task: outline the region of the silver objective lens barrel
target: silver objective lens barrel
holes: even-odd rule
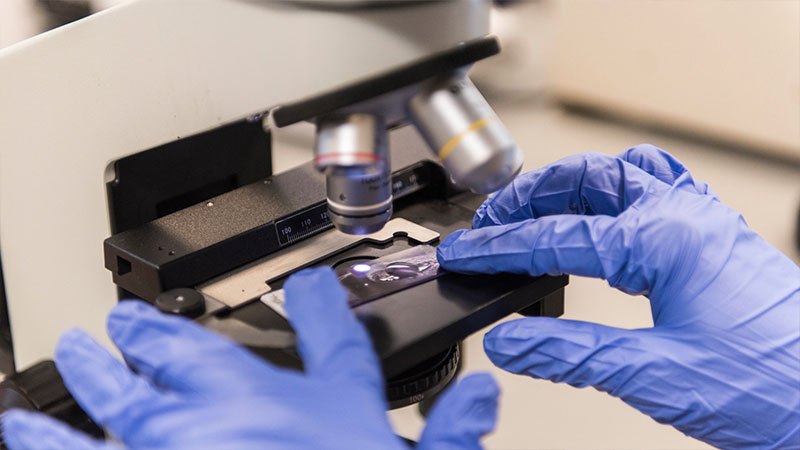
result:
[[[439,157],[443,165],[457,184],[462,185],[479,194],[491,193],[510,183],[520,171],[523,163],[523,155],[510,134],[472,82],[463,74],[455,73],[429,82],[409,102],[409,114],[429,146]]]
[[[325,118],[318,123],[315,147],[315,167],[325,173],[329,216],[337,228],[348,234],[367,234],[379,231],[392,215],[391,175],[385,128],[383,122],[379,117],[368,114],[352,114],[344,117]]]

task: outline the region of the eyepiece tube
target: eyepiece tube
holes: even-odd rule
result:
[[[348,116],[322,119],[318,124],[315,147],[315,167],[326,174],[326,185],[329,216],[336,227],[347,234],[368,234],[380,230],[390,218],[392,213],[392,202],[390,166],[384,124],[379,117],[368,114],[352,114]]]
[[[409,101],[409,112],[412,120],[424,138],[450,174],[454,182],[480,194],[491,193],[510,183],[521,170],[524,158],[522,153],[507,130],[472,82],[464,74],[455,73],[431,81]]]

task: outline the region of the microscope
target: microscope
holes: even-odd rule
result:
[[[323,265],[332,266],[349,293],[349,303],[368,331],[382,363],[391,408],[431,401],[454,377],[460,364],[459,341],[509,314],[562,315],[565,276],[534,278],[509,274],[470,276],[444,272],[437,265],[434,246],[450,232],[471,226],[472,215],[487,195],[509,183],[522,168],[522,152],[467,75],[470,65],[500,52],[498,41],[488,35],[489,4],[478,0],[426,2],[203,0],[140,0],[119,6],[0,51],[0,199],[0,252],[3,278],[2,307],[7,305],[12,345],[5,367],[10,376],[0,386],[2,405],[41,410],[97,435],[102,433],[71,400],[49,360],[15,372],[50,355],[59,334],[73,325],[85,328],[101,339],[104,316],[117,299],[137,298],[151,303],[163,312],[182,315],[231,338],[272,363],[301,369],[293,332],[285,318],[281,285],[296,270]],[[303,121],[315,124],[314,160],[288,171],[272,174],[272,131]]]

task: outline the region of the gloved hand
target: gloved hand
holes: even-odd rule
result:
[[[305,374],[271,366],[236,344],[185,319],[163,315],[144,303],[124,301],[113,309],[108,320],[108,332],[136,374],[79,330],[67,332],[59,342],[55,361],[68,389],[88,414],[128,446],[151,448],[313,448],[390,449],[408,448],[392,431],[386,416],[382,374],[367,334],[347,306],[345,292],[329,268],[299,272],[285,283],[287,311],[298,338],[298,346],[306,369]],[[439,399],[420,440],[419,448],[479,448],[479,438],[494,428],[498,390],[490,376],[480,373],[466,378]],[[94,440],[46,416],[13,410],[2,417],[3,437],[9,448],[71,448],[106,449],[118,446]]]
[[[529,318],[503,323],[485,336],[485,350],[493,363],[511,372],[608,392],[662,423],[670,424],[686,434],[721,448],[800,448],[800,268],[749,228],[740,214],[721,203],[705,183],[693,180],[686,168],[672,156],[654,146],[640,145],[616,157],[590,153],[574,156],[521,176],[482,205],[474,217],[473,230],[453,233],[438,248],[439,263],[448,270],[485,273],[572,274],[606,279],[610,285],[631,294],[644,294],[650,300],[655,327],[630,331],[592,323],[546,318]]]

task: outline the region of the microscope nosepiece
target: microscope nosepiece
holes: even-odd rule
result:
[[[385,129],[381,118],[368,114],[353,114],[343,117],[327,118],[318,122],[315,150],[315,166],[326,175],[327,200],[329,216],[337,229],[348,234],[368,234],[380,230],[391,217],[392,206],[391,178]]]
[[[524,158],[522,153],[507,130],[472,82],[463,74],[456,73],[430,81],[410,102],[409,111],[412,119],[422,135],[457,184],[464,186],[476,193],[487,194],[496,191],[512,181],[521,170]]]

